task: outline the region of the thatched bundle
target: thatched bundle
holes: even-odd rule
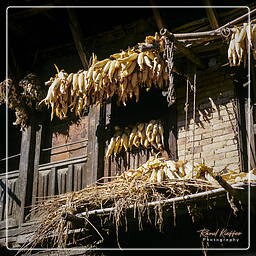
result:
[[[100,224],[100,228],[104,228],[105,221],[94,223],[88,219],[93,210],[104,209],[108,207],[114,207],[107,219],[116,227],[117,233],[120,225],[128,210],[132,208],[134,215],[138,220],[139,228],[143,229],[142,220],[154,223],[160,230],[163,223],[162,212],[162,208],[159,204],[154,207],[153,222],[152,219],[152,211],[149,210],[149,203],[161,200],[183,196],[211,190],[220,186],[212,176],[212,169],[202,164],[195,164],[194,166],[190,163],[180,161],[176,162],[172,161],[167,161],[161,158],[155,158],[148,161],[136,170],[130,170],[119,176],[115,177],[112,181],[105,183],[98,182],[85,188],[81,191],[71,192],[53,197],[41,202],[33,209],[32,214],[39,223],[36,225],[36,229],[26,246],[32,248],[37,246],[62,247],[67,247],[78,242],[75,235],[70,235],[71,230],[74,229],[73,224],[62,216],[73,215],[83,212],[84,221],[79,227],[79,234],[83,233],[83,238],[89,247],[98,245],[89,240],[92,230],[96,231],[98,238],[104,239],[95,226]],[[234,182],[237,177],[241,181],[248,181],[250,174],[250,178],[256,180],[255,170],[249,174],[228,172],[222,174],[224,179]]]

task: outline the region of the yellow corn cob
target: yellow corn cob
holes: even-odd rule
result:
[[[149,182],[151,183],[155,183],[157,180],[157,172],[154,168],[153,170],[150,177]]]
[[[128,137],[126,133],[123,133],[121,138],[122,142],[123,147],[124,146],[126,152],[128,150],[129,144]]]
[[[162,183],[164,179],[164,171],[161,169],[157,171],[157,181],[158,183]]]
[[[100,68],[106,65],[109,60],[110,59],[105,59],[101,61],[98,61],[98,62],[94,64],[94,68]]]
[[[131,132],[129,138],[129,146],[131,150],[132,147],[134,138],[137,132],[137,127],[134,127]]]
[[[118,62],[123,63],[124,62],[133,61],[137,59],[138,55],[138,53],[134,53],[132,54],[127,57],[120,59],[118,59]]]
[[[84,75],[82,71],[78,76],[78,87],[80,92],[82,93],[83,92],[84,84]]]
[[[131,65],[126,69],[123,71],[122,76],[123,77],[129,76],[134,70],[137,64],[136,60],[135,62],[134,60]]]
[[[137,62],[139,66],[141,71],[145,68],[143,68],[144,58],[144,53],[142,52],[140,53],[139,54],[137,60]]]
[[[148,56],[146,55],[144,55],[144,60],[147,66],[151,68],[153,68],[150,60]]]
[[[149,59],[154,60],[155,56],[156,57],[153,52],[149,51],[147,51],[146,54],[147,55]]]
[[[112,137],[110,142],[106,153],[106,157],[110,157],[111,156],[113,152],[115,147],[116,137]]]
[[[115,66],[117,61],[115,60],[114,59],[111,63],[110,68],[109,66],[108,77],[110,81],[111,83],[112,81],[113,75],[115,71]]]

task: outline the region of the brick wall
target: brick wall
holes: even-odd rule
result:
[[[76,124],[76,123],[70,125],[66,124],[62,124],[52,127],[52,147],[53,147],[74,142],[76,142],[88,139],[88,116],[85,116],[81,118],[80,122]],[[51,156],[50,161],[52,162],[80,156],[87,155],[87,142],[83,142],[75,144],[58,148],[51,150]]]
[[[240,164],[238,144],[236,113],[236,107],[234,97],[234,92],[232,78],[228,72],[229,71],[221,70],[222,71],[206,72],[197,78],[196,105],[196,112],[195,125],[193,118],[193,92],[190,91],[189,96],[188,119],[188,130],[185,129],[185,115],[184,106],[186,98],[186,94],[185,85],[177,89],[178,119],[178,156],[180,160],[193,160],[193,141],[194,143],[194,161],[199,162],[203,161],[209,166],[214,168],[214,171],[219,171],[225,167],[229,168],[236,171],[240,171]]]

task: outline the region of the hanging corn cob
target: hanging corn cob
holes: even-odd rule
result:
[[[140,147],[144,148],[148,148],[152,147],[160,151],[164,149],[164,130],[161,121],[157,120],[152,120],[148,123],[140,123],[131,128],[125,127],[123,131],[120,127],[115,127],[116,131],[114,135],[111,139],[106,153],[106,157],[109,157],[114,154],[115,155],[119,154],[122,150],[126,151],[130,151],[134,148],[138,148]]]
[[[166,67],[166,62],[162,57],[164,46],[164,41],[156,32],[156,36],[147,36],[145,42],[138,44],[138,46],[112,55],[108,58],[97,62],[97,57],[93,53],[92,64],[88,70],[80,70],[80,72],[68,74],[62,70],[47,82],[46,85],[50,85],[47,96],[41,103],[43,102],[52,108],[52,118],[55,115],[61,119],[66,118],[68,109],[72,110],[78,116],[82,115],[83,111],[90,105],[103,103],[114,95],[117,95],[118,104],[126,105],[126,101],[134,97],[139,102],[140,90],[145,87],[147,91],[154,87],[162,89],[167,86],[168,80],[168,75]]]
[[[254,59],[256,59],[256,24],[252,25],[248,24],[249,23],[244,23],[242,27],[235,27],[231,30],[232,32],[230,39],[230,42],[228,50],[228,58],[230,66],[240,66],[241,62],[244,62],[244,66],[245,65],[247,61],[247,57],[249,46],[252,50],[252,51]]]

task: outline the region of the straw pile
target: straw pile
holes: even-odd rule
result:
[[[163,222],[162,213],[162,206],[158,205],[154,207],[154,220],[152,220],[152,210],[150,214],[148,203],[150,202],[187,195],[210,190],[220,187],[218,183],[208,174],[212,172],[212,169],[203,164],[195,164],[194,166],[190,163],[180,161],[176,162],[159,158],[154,158],[149,160],[136,170],[130,170],[114,178],[111,182],[103,183],[98,182],[80,191],[67,193],[50,198],[45,201],[41,201],[33,210],[34,216],[39,222],[35,231],[26,246],[28,248],[32,248],[37,246],[50,247],[61,247],[65,248],[78,243],[74,234],[71,240],[69,233],[72,228],[72,223],[63,219],[63,213],[75,214],[83,212],[110,207],[115,207],[115,210],[107,217],[116,227],[117,234],[122,220],[126,215],[127,211],[132,208],[134,212],[134,216],[138,219],[139,228],[142,229],[142,220],[154,223],[161,230]],[[90,237],[93,228],[99,238],[104,239],[95,226],[96,224],[89,221],[89,214],[85,219],[85,224],[79,227],[84,236],[88,246],[98,246],[87,241]],[[232,183],[238,176],[241,182],[249,179],[249,174],[228,172],[222,176],[227,180],[231,179]],[[250,174],[252,179],[256,180],[256,172],[255,170]],[[101,222],[101,229],[105,224]]]

